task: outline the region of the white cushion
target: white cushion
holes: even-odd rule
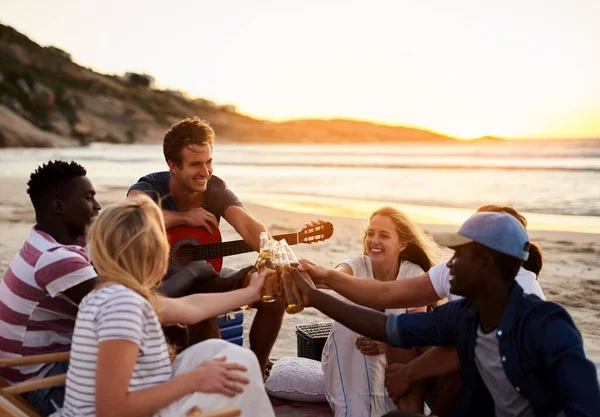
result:
[[[265,387],[268,394],[276,398],[292,401],[309,402],[326,402],[325,389],[325,377],[321,367],[321,362],[310,359],[299,357],[285,357],[275,362],[271,370],[269,377],[266,382]]]

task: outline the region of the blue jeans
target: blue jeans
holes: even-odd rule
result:
[[[41,417],[46,417],[56,411],[53,402],[59,407],[62,407],[65,393],[65,386],[56,386],[42,389],[23,394],[24,398],[37,410]],[[64,361],[62,362],[57,362],[51,369],[46,376],[56,376],[67,372],[69,361]]]

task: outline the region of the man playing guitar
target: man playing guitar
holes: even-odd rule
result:
[[[128,198],[145,192],[162,206],[166,229],[181,225],[205,228],[209,233],[218,228],[220,218],[224,217],[253,250],[259,250],[259,237],[261,232],[267,231],[266,227],[249,213],[223,180],[213,175],[212,157],[215,135],[213,129],[204,121],[196,117],[184,119],[173,125],[166,133],[163,140],[163,150],[169,171],[151,173],[139,179],[128,191]],[[279,302],[267,303],[258,302],[254,306],[257,310],[249,336],[251,349],[255,352],[264,373],[270,352],[280,330],[285,307]],[[199,292],[219,292],[231,290],[239,287],[246,270],[239,271],[235,278],[223,279],[207,279],[217,275],[205,262],[195,262],[186,267],[194,281],[184,290],[188,293]],[[216,317],[189,328],[190,344],[209,338],[216,338],[220,336]],[[168,285],[168,278],[164,285]]]

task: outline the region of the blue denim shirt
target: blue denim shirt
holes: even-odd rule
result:
[[[562,410],[568,416],[600,417],[600,390],[594,364],[585,357],[581,335],[566,310],[557,304],[543,301],[534,295],[524,296],[522,289],[516,282],[510,293],[506,307],[496,331],[505,374],[510,382],[529,402],[536,416],[555,416]],[[492,398],[477,370],[475,359],[475,346],[479,321],[478,313],[470,301],[463,299],[440,306],[431,313],[424,313],[397,315],[390,314],[387,319],[387,338],[390,345],[407,349],[417,346],[431,346],[456,345],[461,363],[463,386],[461,394],[453,410],[453,416],[459,417],[472,416],[494,416],[494,406]]]

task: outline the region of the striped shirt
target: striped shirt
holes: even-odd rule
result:
[[[129,392],[145,389],[169,380],[172,375],[172,367],[166,342],[158,317],[149,302],[133,290],[119,284],[114,284],[91,292],[82,300],[76,322],[71,351],[70,365],[68,370],[64,406],[58,415],[70,417],[79,416],[84,417],[95,416],[95,382],[99,343],[110,340],[125,340],[133,342],[140,347],[129,385]],[[113,366],[120,366],[116,362]]]
[[[96,277],[96,272],[90,263],[88,254],[83,246],[75,245],[62,245],[46,233],[32,228],[27,240],[11,262],[3,279],[0,283],[0,358],[12,358],[35,354],[69,351],[78,306],[64,296],[63,292],[85,281]],[[0,374],[8,383],[13,384],[46,374],[54,364],[43,364],[9,368],[0,368]]]

